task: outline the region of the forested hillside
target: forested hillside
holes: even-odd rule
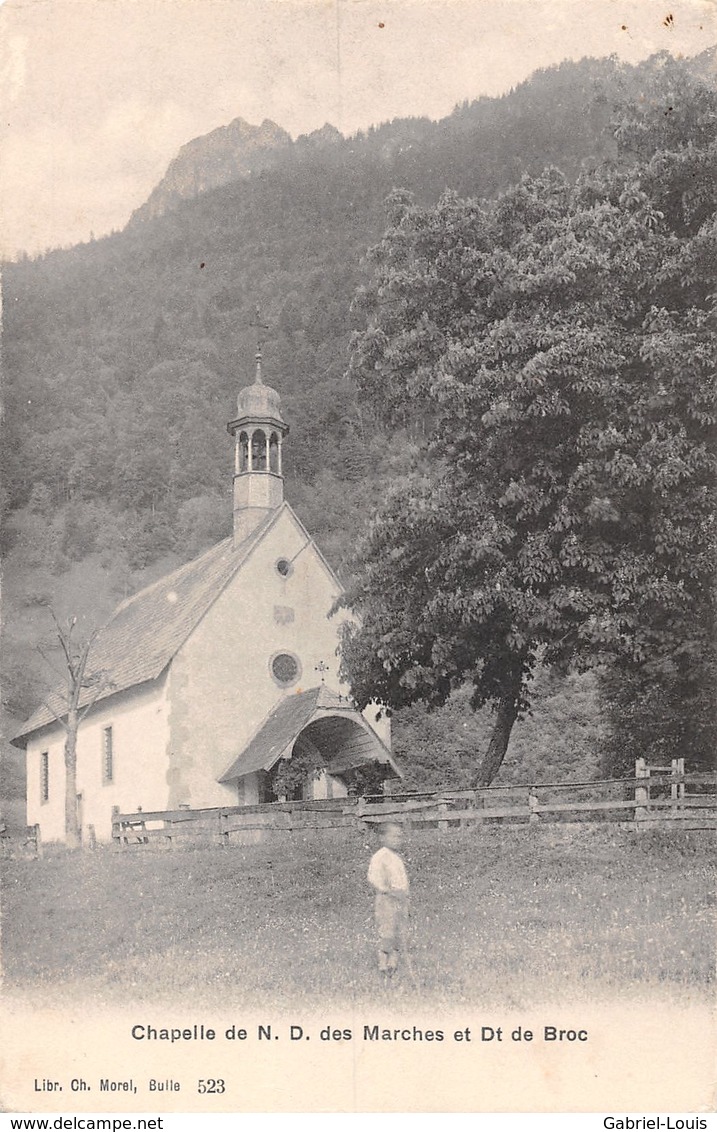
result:
[[[613,130],[623,102],[637,102],[666,59],[657,57],[634,69],[610,60],[585,60],[538,73],[507,96],[461,105],[442,123],[411,119],[393,122],[345,140],[331,130],[281,146],[273,167],[183,201],[158,216],[136,217],[124,231],[81,246],[4,266],[4,338],[3,553],[5,565],[5,709],[13,721],[27,714],[49,676],[34,648],[51,631],[46,603],[101,619],[115,600],[175,562],[188,559],[230,530],[230,451],[225,425],[240,387],[251,379],[255,339],[251,324],[257,303],[268,329],[264,341],[265,379],[279,389],[291,433],[286,449],[287,496],[338,570],[349,571],[355,535],[383,493],[385,483],[406,467],[415,433],[391,433],[361,405],[347,375],[350,335],[363,324],[351,301],[368,272],[361,259],[386,226],[383,200],[397,186],[411,190],[419,203],[433,204],[448,186],[463,196],[490,197],[550,163],[568,176],[618,159]],[[586,741],[586,765],[597,766],[594,736]],[[683,66],[704,70],[706,59]]]

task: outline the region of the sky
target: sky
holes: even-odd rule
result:
[[[123,227],[134,209],[144,202],[183,143],[241,116],[254,125],[269,117],[295,137],[330,122],[346,133],[399,116],[443,117],[460,101],[505,92],[536,70],[570,58],[615,54],[632,63],[662,49],[693,56],[717,41],[717,0],[4,0],[0,7],[0,254],[7,256],[77,243]]]

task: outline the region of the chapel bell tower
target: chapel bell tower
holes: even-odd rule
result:
[[[261,365],[262,357],[261,342],[257,342],[255,382],[239,391],[237,406],[237,418],[227,423],[227,429],[234,439],[235,450],[233,489],[234,543],[236,547],[269,513],[283,503],[282,443],[290,428],[282,419],[279,394],[262,380]]]

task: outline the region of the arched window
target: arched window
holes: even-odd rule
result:
[[[267,467],[267,444],[266,435],[261,429],[257,429],[252,433],[251,448],[251,467],[252,471],[266,471]]]
[[[249,459],[248,436],[246,432],[242,431],[239,435],[237,447],[237,472],[242,473],[247,471],[249,466]]]
[[[280,474],[279,451],[279,439],[276,432],[272,432],[270,436],[269,445],[269,470],[274,473]]]

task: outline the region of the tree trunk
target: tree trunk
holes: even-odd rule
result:
[[[499,699],[495,725],[489,743],[477,772],[477,786],[486,786],[490,785],[500,769],[507,750],[512,729],[518,714],[518,696],[520,683]]]
[[[71,709],[68,713],[64,755],[65,767],[65,812],[66,844],[71,848],[79,847],[80,839],[78,825],[77,794],[77,736],[78,726],[77,711]]]

